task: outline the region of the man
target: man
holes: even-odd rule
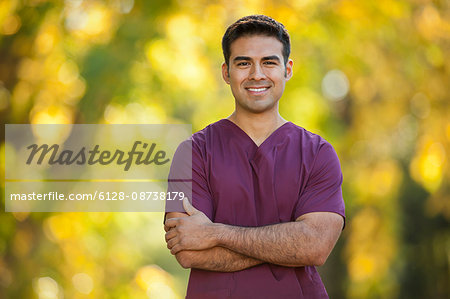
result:
[[[344,206],[341,189],[342,177],[339,161],[333,147],[319,136],[311,133],[283,119],[278,112],[278,104],[287,81],[291,78],[293,62],[289,59],[290,47],[289,36],[283,25],[266,16],[254,15],[239,19],[226,30],[222,43],[225,60],[222,66],[223,79],[230,85],[235,101],[235,111],[227,118],[212,124],[192,136],[192,204],[185,199],[179,211],[167,213],[165,224],[167,246],[184,268],[192,268],[186,298],[328,298],[327,293],[315,267],[324,263],[336,243],[344,224]]]

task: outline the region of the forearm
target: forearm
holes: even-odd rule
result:
[[[241,227],[211,222],[205,215],[192,207],[187,200],[184,200],[185,209],[189,210],[189,217],[168,219],[166,222],[167,232],[165,236],[167,246],[175,255],[182,251],[191,250],[201,251],[217,247],[222,247],[245,256],[268,263],[294,267],[313,265],[322,265],[325,261],[336,243],[343,226],[343,217],[333,212],[319,212],[305,214],[297,218],[295,222],[291,222],[269,225],[261,227]],[[198,265],[202,266],[207,261],[202,259]],[[239,264],[233,266],[239,268]]]
[[[286,223],[272,225],[261,227],[241,227],[219,224],[217,227],[218,245],[247,256],[270,263],[286,266],[295,267],[309,265],[317,265],[323,263],[323,255],[318,248],[322,248],[320,238],[315,231],[299,222],[290,222]]]
[[[242,270],[262,263],[264,262],[235,252],[226,248],[220,247],[214,247],[209,249],[196,251],[197,250],[186,250],[178,252],[176,255],[177,260],[183,268],[195,268],[204,270],[224,272],[233,272]]]

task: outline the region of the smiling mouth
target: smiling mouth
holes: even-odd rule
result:
[[[248,90],[252,92],[261,92],[265,91],[269,89],[269,87],[263,87],[259,88],[245,88]]]

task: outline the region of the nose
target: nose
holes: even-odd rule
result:
[[[252,80],[261,80],[266,78],[266,76],[262,67],[258,64],[253,64],[250,70],[249,79]]]

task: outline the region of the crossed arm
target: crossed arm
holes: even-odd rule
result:
[[[185,199],[183,204],[187,214],[181,213],[168,213],[165,225],[167,246],[176,257],[179,263],[185,268],[196,268],[213,271],[232,272],[242,270],[263,263],[271,263],[284,266],[293,267],[312,265],[322,265],[330,254],[339,236],[343,226],[343,219],[339,214],[325,212],[311,213],[300,216],[296,221],[258,227],[240,227],[211,222],[205,214],[195,208]]]

